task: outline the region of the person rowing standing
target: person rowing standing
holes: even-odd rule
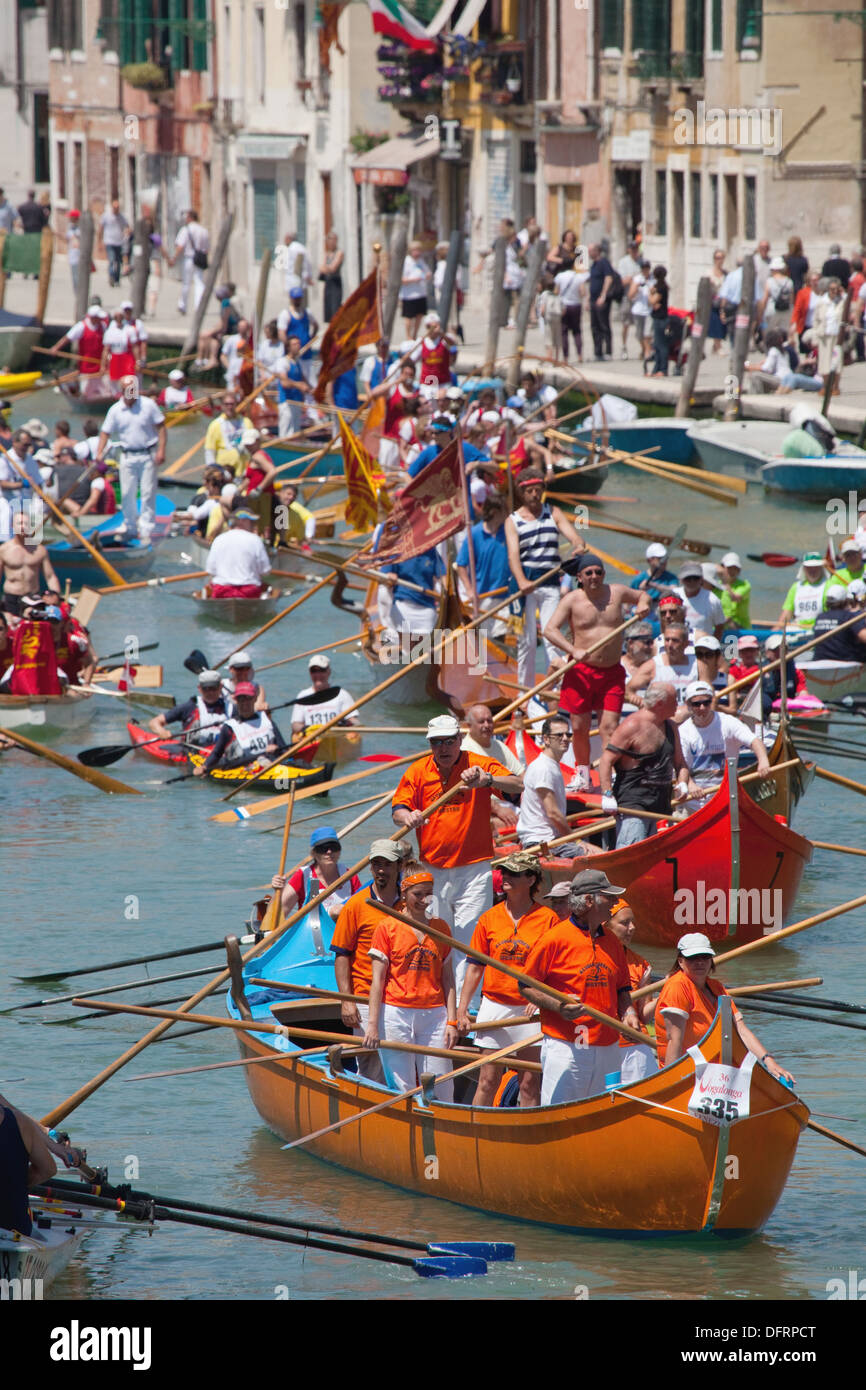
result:
[[[286,741],[268,715],[262,711],[255,711],[256,688],[251,682],[241,682],[236,686],[234,699],[235,711],[223,724],[205,761],[194,768],[194,776],[202,776],[219,767],[250,765],[251,772],[260,759],[271,758],[280,753],[287,747]]]
[[[666,815],[670,813],[673,776],[677,771],[680,801],[687,794],[697,797],[700,791],[690,780],[676,726],[672,721],[677,709],[677,697],[674,687],[670,683],[654,682],[646,688],[641,709],[625,718],[616,730],[616,742],[607,742],[600,761],[599,774],[602,791],[602,810],[617,814],[616,848],[637,843],[657,832],[654,820],[628,815],[629,808]]]
[[[111,438],[119,440],[121,448],[120,479],[124,530],[147,541],[154,530],[156,519],[157,474],[165,459],[166,443],[165,417],[151,397],[140,397],[137,376],[128,373],[121,378],[122,397],[109,408],[102,425],[97,448],[96,463],[102,463]]]
[[[568,789],[574,792],[588,789],[590,752],[589,735],[592,713],[600,711],[599,729],[603,740],[608,741],[618,723],[625,696],[625,670],[621,663],[622,635],[608,636],[627,619],[627,610],[634,608],[638,620],[650,612],[650,597],[619,584],[607,584],[603,562],[594,555],[584,551],[573,565],[582,587],[563,596],[545,628],[544,637],[577,662],[563,677],[559,707],[572,716],[572,744],[574,752],[575,774]],[[604,643],[588,657],[585,651],[600,641]],[[561,629],[568,622],[571,639],[563,636]]]

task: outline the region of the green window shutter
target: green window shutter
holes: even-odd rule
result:
[[[601,49],[616,48],[622,50],[624,46],[624,0],[602,0],[601,9]]]
[[[670,0],[633,0],[632,13],[632,50],[667,54],[670,50]]]
[[[762,13],[763,9],[762,0],[737,0],[737,53],[748,50],[760,53],[762,42]]]
[[[174,74],[187,67],[188,35],[186,22],[187,14],[186,0],[169,0],[169,43],[171,48],[170,69]]]
[[[192,0],[192,16],[194,23],[193,39],[191,47],[191,66],[194,71],[206,71],[208,66],[208,0]]]
[[[687,0],[685,16],[685,46],[687,55],[699,55],[702,59],[705,43],[705,0]]]
[[[711,51],[718,53],[723,51],[723,0],[712,0],[711,29]]]

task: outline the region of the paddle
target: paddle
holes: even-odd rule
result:
[[[755,1011],[792,1019],[818,1022],[830,1026],[840,1027],[857,1031],[866,1031],[866,1024],[837,1019],[829,1018],[825,1014],[809,1012],[802,1008],[788,1007],[790,1008],[775,1007],[761,1000],[756,1001],[750,998],[742,1001],[744,1007],[754,1009]]]
[[[771,567],[787,567],[798,563],[801,557],[772,552],[766,552],[759,554],[747,554],[747,559],[757,563],[762,563]]]
[[[792,1007],[800,1005],[811,1008],[828,1010],[834,1012],[849,1012],[857,1014],[866,1014],[866,1005],[854,1004],[842,1001],[811,997],[802,1000],[787,998],[781,1001]],[[756,998],[766,998],[771,1002],[776,1002],[776,995],[770,991],[779,987],[766,985],[762,987],[756,987]]]
[[[561,1004],[580,1004],[581,1011],[597,1021],[611,1027],[631,1041],[655,1047],[655,1041],[647,1035],[598,1010],[583,1000],[579,1000],[537,980],[533,977],[460,941],[448,934],[440,932],[428,923],[423,928],[424,932],[438,942],[445,945],[478,962],[508,975],[520,983],[548,996]],[[380,901],[368,899],[368,903],[386,915],[416,930],[421,929],[413,919]]]
[[[280,876],[284,874],[293,814],[296,789],[294,783],[291,788],[287,805],[279,863],[277,872]],[[280,890],[275,890],[267,907],[261,928],[264,933],[268,933],[272,931],[278,926],[282,916],[282,894]]]
[[[323,644],[319,646],[267,664],[257,668],[259,672],[268,670],[317,654],[355,643],[360,644],[360,639],[357,634],[348,637]]]
[[[85,1184],[85,1190],[93,1194],[147,1202],[154,1202],[163,1206],[258,1224],[266,1224],[282,1229],[301,1230],[406,1249],[415,1249],[435,1253],[441,1250],[473,1256],[493,1261],[514,1259],[514,1245],[506,1242],[468,1241],[425,1242],[309,1222],[295,1222],[283,1217],[157,1195],[108,1184]],[[51,1188],[73,1193],[81,1192],[81,1183],[61,1180],[52,1180]]]
[[[151,1043],[157,1041],[170,1029],[172,1020],[165,1020],[155,1026],[105,1068],[52,1109],[41,1121],[48,1128],[56,1126],[134,1057]],[[370,854],[366,854],[333,882],[299,908],[269,936],[256,943],[242,958],[243,965],[270,948],[280,937],[368,864]],[[185,1020],[188,1011],[218,988],[230,978],[230,971],[226,967],[194,993],[180,1011]],[[437,810],[463,787],[459,781],[422,813],[422,820]],[[340,832],[344,835],[368,818],[376,810],[375,805]],[[404,826],[394,832],[390,838],[397,843],[409,833],[409,827]],[[302,868],[309,862],[309,856],[297,866]],[[242,814],[245,808],[238,808],[237,814]]]
[[[0,727],[0,736],[9,740],[28,752],[53,763],[75,776],[107,793],[137,795],[142,795],[140,791],[90,768],[80,765],[75,761],[16,732]]]
[[[134,958],[126,958],[98,966],[62,969],[15,977],[19,981],[33,983],[57,980],[93,973],[101,973],[117,969],[152,963],[159,961],[224,949],[224,940],[217,941]],[[240,940],[242,944],[251,944],[260,939],[259,934],[243,936]]]
[[[437,639],[436,650],[432,653],[424,652],[412,661],[402,666],[389,677],[318,728],[315,732],[302,735],[290,748],[288,755],[293,755],[321,736],[342,719],[375,698],[414,669],[433,660],[441,660],[445,648],[450,647],[459,637],[481,625],[512,602],[512,595],[508,596],[499,603],[460,627]],[[525,592],[531,592],[548,580],[562,568],[557,564],[532,583]],[[221,799],[228,800],[249,785],[249,778]]]
[[[156,977],[147,977],[130,982],[98,988],[89,992],[92,998],[103,995],[200,976],[210,973],[212,966],[197,969],[173,973]],[[49,997],[0,1009],[1,1014],[71,1002],[78,997],[78,991],[64,995]]]
[[[89,542],[75,527],[70,517],[62,511],[40,486],[33,481],[24,470],[1,444],[0,450],[14,470],[32,489],[44,504],[76,540],[89,553],[109,580],[112,586],[120,586],[124,584],[123,577],[105,558],[98,549]]]
[[[737,690],[746,685],[752,684],[758,677],[758,672],[753,672],[729,684],[717,693],[717,697]],[[797,658],[806,651],[811,649],[825,639],[826,633],[812,638],[796,647],[795,652]],[[855,613],[851,618],[840,624],[834,630],[834,635],[861,621],[863,617],[863,613]],[[762,666],[760,675],[764,675],[782,665],[782,659],[778,658]]]
[[[127,583],[121,583],[113,587],[100,589],[95,591],[102,595],[151,587],[159,587],[183,581],[209,577],[208,571],[190,572],[190,571],[169,576],[159,577]]]
[[[127,659],[127,653],[123,650],[98,657],[100,665],[112,660]],[[138,654],[157,649],[161,643],[153,642],[148,644],[142,645],[137,648]]]
[[[346,1117],[324,1128],[306,1135],[283,1146],[283,1150],[295,1148],[331,1133],[373,1114],[379,1113],[403,1101],[407,1101],[424,1092],[426,1085],[422,1083],[414,1088],[390,1097],[386,1100],[365,1109],[354,1115]],[[473,1061],[450,1072],[432,1078],[433,1087],[447,1080],[452,1080],[484,1065],[498,1062],[514,1052],[533,1045],[541,1040],[543,1035],[539,1033],[528,1039],[513,1044],[494,1052],[485,1051]],[[385,1042],[385,1047],[392,1047],[393,1043]]]
[[[184,734],[173,736],[159,736],[137,744],[123,744],[96,746],[81,751],[77,756],[77,760],[85,766],[92,767],[107,767],[118,761],[126,755],[159,743],[170,743],[194,748],[195,744],[190,743]]]
[[[265,812],[284,807],[288,793],[281,793],[247,805],[232,808],[210,816],[211,821],[236,824],[255,817]],[[384,769],[381,764],[355,773],[348,774],[326,783],[321,783],[297,793],[296,800],[301,800],[311,796],[321,796],[337,788],[371,776],[380,775]],[[424,755],[423,751],[410,754],[397,759],[389,759],[389,766],[395,769],[417,760]],[[388,795],[393,797],[393,789]]]

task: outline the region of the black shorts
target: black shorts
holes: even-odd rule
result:
[[[23,616],[24,610],[22,596],[4,593],[0,604],[0,608],[15,616]]]
[[[423,297],[402,300],[402,315],[405,319],[409,319],[427,314],[428,304],[427,296]]]

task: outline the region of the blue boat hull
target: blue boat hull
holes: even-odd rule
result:
[[[695,458],[694,444],[687,434],[694,423],[692,419],[656,421],[648,419],[609,425],[609,443],[612,448],[631,453],[654,451],[653,456],[663,461],[681,464],[691,464]],[[583,426],[574,433],[577,439],[587,443],[592,441],[593,433],[591,426]],[[600,432],[596,432],[596,439],[600,439]]]
[[[821,459],[774,459],[765,464],[759,471],[760,481],[767,490],[823,501],[835,496],[847,497],[848,491],[866,492],[866,457],[854,460],[841,456],[831,456]]]
[[[47,547],[52,565],[61,583],[65,584],[68,578],[74,590],[85,585],[98,587],[106,585],[106,575],[86,549],[73,546],[63,540]],[[154,564],[156,552],[152,544],[135,539],[122,546],[100,546],[101,553],[127,583],[147,577]]]

